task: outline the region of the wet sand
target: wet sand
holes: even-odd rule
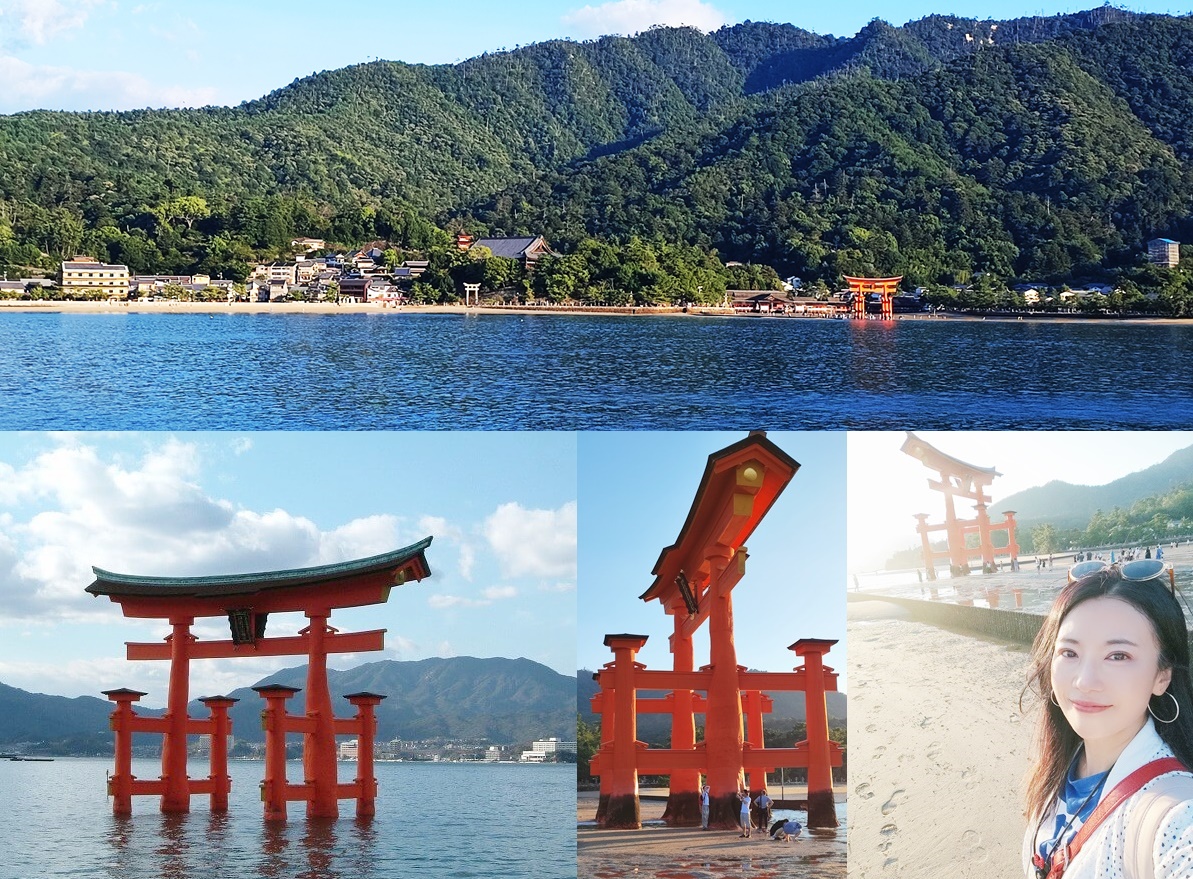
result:
[[[1018,706],[1028,656],[1024,648],[953,633],[909,620],[905,610],[886,602],[868,601],[849,605],[850,697],[850,879],[884,879],[892,877],[949,877],[953,879],[1004,879],[1021,875],[1020,846],[1024,825],[1020,786],[1030,763],[1034,711],[1021,716]]]
[[[786,842],[772,841],[764,831],[755,831],[748,839],[740,837],[738,830],[702,830],[698,828],[670,828],[646,822],[641,830],[604,830],[582,825],[577,830],[577,879],[619,879],[623,877],[670,879],[708,879],[712,877],[752,877],[758,879],[846,879],[846,827],[833,830],[803,832],[799,838]],[[578,821],[594,820],[598,798],[597,792],[580,792],[577,802]],[[642,798],[643,822],[657,818],[663,811],[665,799]],[[789,785],[786,789],[789,796],[796,797],[802,789]],[[837,801],[844,801],[845,788],[837,788]],[[797,821],[806,822],[805,813],[797,813]]]

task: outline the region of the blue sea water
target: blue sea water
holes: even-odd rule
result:
[[[18,314],[0,315],[0,429],[379,429],[741,429],[763,425],[770,429],[1172,428],[1193,424],[1193,324],[1151,325],[1091,322],[867,321],[547,315],[365,314]]]
[[[286,879],[387,879],[416,876],[431,879],[554,879],[576,876],[575,813],[575,766],[557,765],[378,763],[377,817],[356,820],[352,801],[341,801],[341,819],[334,821],[307,821],[301,804],[292,803],[287,823],[264,822],[257,788],[265,770],[262,762],[232,762],[233,787],[228,813],[210,814],[206,797],[193,797],[191,814],[161,815],[155,798],[137,797],[132,818],[114,818],[105,791],[105,774],[112,764],[106,760],[61,759],[48,763],[0,763],[0,879],[49,879],[56,876],[83,879],[222,879],[241,876]],[[134,774],[151,779],[161,772],[158,761],[134,761]],[[192,777],[206,775],[206,769],[196,763],[189,769]],[[341,777],[351,777],[356,764],[344,764]],[[294,763],[289,773],[301,772],[301,763]]]

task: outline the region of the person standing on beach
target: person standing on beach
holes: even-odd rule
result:
[[[1058,596],[1034,643],[1027,688],[1040,697],[1044,711],[1036,737],[1037,757],[1026,788],[1028,823],[1023,845],[1023,866],[1026,879],[1031,879],[1115,879],[1185,879],[1193,875],[1193,751],[1193,687],[1186,620],[1165,571],[1139,562],[1105,567],[1067,585]]]
[[[754,826],[765,831],[770,824],[772,800],[768,796],[765,788],[763,788],[754,803],[755,819]]]
[[[742,830],[741,837],[749,838],[751,830],[750,812],[751,800],[749,789],[745,789],[739,793],[738,797],[741,803],[740,820],[740,825]]]
[[[707,783],[702,786],[700,797],[701,822],[702,830],[708,830],[710,803],[710,788]]]

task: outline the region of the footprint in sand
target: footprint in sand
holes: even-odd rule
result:
[[[883,866],[883,870],[891,869],[897,867],[898,859],[891,857],[893,858],[888,858],[884,861]]]
[[[898,831],[897,827],[893,822],[885,825],[880,829],[880,834],[889,837],[895,835]]]
[[[868,783],[862,783],[855,788],[855,793],[863,799],[871,799],[875,794]]]
[[[888,815],[904,802],[905,789],[898,789],[893,792],[891,796],[881,807],[881,812],[884,816]]]
[[[968,853],[966,857],[969,861],[976,863],[986,862],[988,855],[987,851],[982,843],[982,837],[977,831],[970,829],[963,833],[961,839],[963,846],[968,849]]]
[[[880,745],[874,749],[875,755],[882,755],[886,751],[886,746]]]
[[[866,732],[871,733],[878,731],[878,724],[869,724],[865,729]]]

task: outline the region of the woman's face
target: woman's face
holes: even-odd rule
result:
[[[1171,670],[1159,668],[1159,646],[1151,621],[1129,603],[1113,597],[1100,597],[1085,601],[1069,612],[1060,627],[1051,662],[1051,681],[1056,700],[1068,722],[1085,743],[1088,755],[1092,746],[1115,759],[1145,723],[1150,696],[1165,693],[1171,678]]]

